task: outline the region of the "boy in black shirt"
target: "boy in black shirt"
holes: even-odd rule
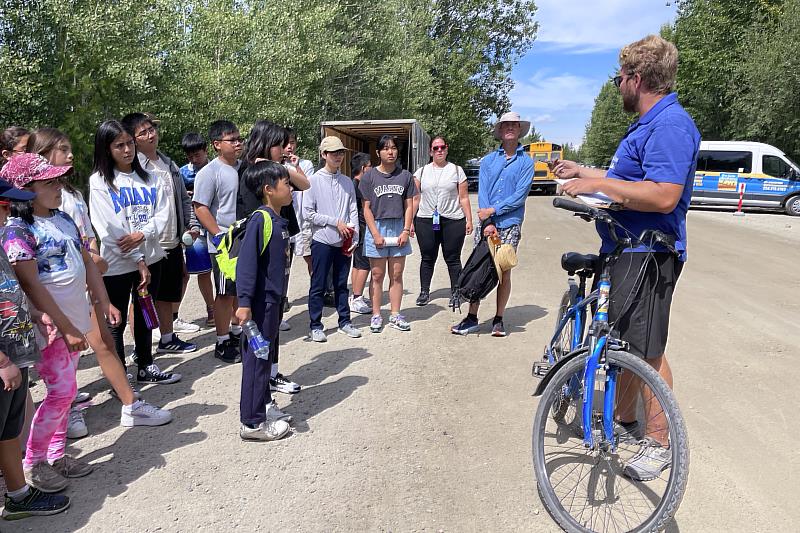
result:
[[[253,319],[264,339],[269,342],[270,360],[257,358],[248,343],[242,344],[242,361],[243,369],[240,402],[240,437],[244,440],[270,441],[280,439],[288,433],[291,417],[279,410],[271,398],[270,387],[271,361],[276,360],[282,303],[287,291],[290,262],[289,233],[287,220],[278,216],[282,207],[292,203],[292,195],[288,172],[282,165],[271,161],[261,161],[247,167],[242,177],[242,183],[259,198],[263,205],[249,219],[238,257],[236,268],[236,285],[239,304],[236,314],[240,324]],[[268,212],[271,222],[271,233],[265,250],[265,217],[259,210]]]

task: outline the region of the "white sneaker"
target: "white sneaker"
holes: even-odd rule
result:
[[[352,325],[353,324],[349,323],[338,329],[338,331],[345,334],[351,338],[360,338],[362,334],[360,330]]]
[[[286,413],[279,409],[275,400],[271,400],[273,401],[267,405],[266,415],[268,420],[284,420],[288,423],[291,423],[293,418],[291,414]]]
[[[172,415],[170,411],[165,409],[161,409],[151,405],[142,400],[137,400],[132,404],[129,412],[126,412],[125,406],[122,407],[121,414],[120,425],[124,427],[143,426],[159,426],[169,423],[172,419]]]
[[[190,323],[179,318],[174,320],[173,325],[173,333],[194,333],[200,331],[200,326],[196,324]]]
[[[66,434],[67,438],[72,439],[77,439],[82,438],[88,435],[88,430],[84,420],[82,409],[76,407],[72,407],[69,412],[68,424]]]
[[[77,392],[75,397],[73,401],[73,405],[82,403],[86,402],[90,400],[92,396],[90,393],[86,392],[78,391],[80,392]]]
[[[287,331],[291,329],[291,325],[286,320],[282,320],[280,323],[279,328],[280,331]]]
[[[349,305],[351,312],[359,314],[368,314],[372,312],[371,305],[366,302],[363,295],[356,298],[350,297]]]
[[[242,440],[265,441],[272,441],[277,440],[283,437],[289,432],[290,428],[289,424],[284,420],[268,420],[258,425],[256,428],[250,428],[243,424],[240,427],[240,437]]]
[[[310,332],[309,338],[310,337],[312,341],[317,342],[327,342],[327,337],[322,329],[315,329]]]

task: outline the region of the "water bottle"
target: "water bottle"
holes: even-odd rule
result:
[[[269,360],[270,356],[269,351],[269,341],[265,340],[261,334],[255,322],[251,319],[242,324],[242,327],[248,341],[248,343],[255,356],[260,359]]]
[[[609,297],[610,289],[610,283],[608,279],[601,279],[598,284],[599,294],[597,311],[595,317],[598,322],[607,322],[608,320]]]
[[[145,324],[148,329],[154,330],[159,328],[158,316],[154,304],[152,297],[146,288],[138,290],[138,302],[141,309]]]
[[[440,229],[440,215],[438,211],[438,207],[436,207],[433,212],[432,219],[432,227],[433,231],[439,231]]]

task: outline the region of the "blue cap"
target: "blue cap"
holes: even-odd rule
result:
[[[36,195],[35,193],[15,188],[7,181],[3,179],[0,179],[0,197],[12,200],[25,201],[33,199]]]

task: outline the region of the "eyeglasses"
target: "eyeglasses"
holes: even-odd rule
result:
[[[222,142],[227,142],[231,144],[232,145],[243,144],[246,140],[245,138],[239,137],[238,138],[226,139],[220,139],[217,141]]]
[[[435,145],[437,146],[432,146],[431,149],[433,151],[443,151],[447,150],[448,146],[449,145]]]
[[[153,126],[151,126],[141,131],[137,134],[136,133],[136,138],[143,139],[157,132],[156,128]]]

